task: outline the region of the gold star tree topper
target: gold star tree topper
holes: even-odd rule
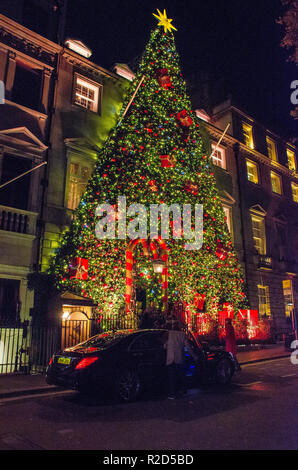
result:
[[[176,31],[178,30],[171,24],[173,20],[168,18],[167,17],[166,11],[165,8],[163,13],[161,13],[157,8],[158,15],[154,13],[153,14],[159,21],[158,26],[162,26],[164,27],[164,31],[167,32],[167,30],[171,31],[171,29],[172,29]]]

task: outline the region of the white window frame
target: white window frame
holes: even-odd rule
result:
[[[257,216],[253,214],[251,214],[252,229],[254,244],[256,249],[260,255],[265,255],[266,253],[266,238],[265,221],[264,217]],[[260,224],[259,228],[258,229],[254,223],[256,223]],[[256,232],[256,228],[259,232],[259,236],[257,236]]]
[[[266,135],[266,140],[267,146],[268,156],[271,161],[278,162],[277,149],[276,143],[271,137],[267,136]]]
[[[271,317],[270,299],[269,290],[269,286],[259,285],[258,286],[258,294],[259,314],[260,316],[264,316]],[[266,300],[264,302],[260,301],[262,300]]]
[[[85,190],[92,173],[92,167],[85,162],[74,160],[76,159],[71,159],[69,163],[68,172],[68,188],[67,192],[66,205],[67,209],[72,210],[76,209]],[[79,169],[79,172],[77,176],[71,173],[72,165],[78,165]],[[84,179],[81,174],[84,167],[88,170],[88,178]]]
[[[280,175],[273,171],[271,171],[270,174],[271,184],[272,192],[276,193],[274,194],[282,195],[283,193],[282,183],[282,179]],[[273,178],[276,178],[279,182],[280,191],[275,191],[274,189],[273,182]]]
[[[100,102],[102,85],[96,82],[94,82],[83,76],[76,73],[74,77],[73,98],[73,102],[74,104],[94,113],[98,113],[100,108]],[[82,90],[80,93],[77,90],[77,85],[84,86],[88,90],[94,93],[94,97],[92,100],[87,94],[86,96],[82,94]],[[93,106],[90,108],[88,107],[88,103],[93,103]]]
[[[248,181],[249,181],[255,184],[259,184],[259,171],[258,164],[252,160],[246,159],[246,163],[247,175]],[[255,181],[249,178],[249,175],[254,173],[250,173],[249,170],[249,165],[251,168],[255,168],[256,170],[257,181]]]
[[[222,168],[226,170],[226,151],[224,147],[218,146],[217,149],[215,144],[212,144],[212,161],[214,165]]]
[[[294,151],[288,148],[286,149],[287,155],[288,165],[289,169],[296,172],[297,170],[296,158],[295,153]]]
[[[291,184],[292,193],[292,197],[294,202],[298,203],[298,184],[292,181]]]
[[[253,130],[252,125],[245,123],[247,122],[242,122],[242,126],[244,141],[245,145],[251,149],[254,149],[254,143],[253,134]]]
[[[232,208],[229,206],[225,204],[222,204],[222,205],[226,219],[227,226],[229,230],[230,235],[232,235]]]

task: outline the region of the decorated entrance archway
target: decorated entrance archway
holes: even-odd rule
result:
[[[135,262],[134,255],[134,251],[137,245],[142,244],[144,256],[150,256],[150,251],[153,256],[153,262],[157,268],[156,272],[161,274],[162,282],[162,309],[164,313],[168,313],[168,249],[166,243],[160,238],[156,238],[154,239],[140,239],[132,240],[128,245],[126,252],[126,277],[125,296],[126,314],[131,313],[133,279],[133,267]]]

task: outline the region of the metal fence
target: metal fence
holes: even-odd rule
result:
[[[27,374],[32,373],[44,373],[53,353],[72,346],[79,343],[100,332],[138,327],[137,322],[127,322],[127,318],[116,318],[105,318],[100,321],[90,320],[70,320],[62,321],[60,325],[28,325],[28,323],[0,324],[0,374],[23,373]]]

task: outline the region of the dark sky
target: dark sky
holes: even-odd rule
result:
[[[175,34],[177,50],[181,60],[182,72],[187,80],[195,72],[208,71],[225,79],[236,102],[251,115],[265,125],[286,137],[294,134],[294,122],[289,116],[291,106],[290,99],[290,84],[295,78],[295,66],[286,63],[287,53],[279,45],[283,32],[282,27],[275,22],[282,12],[281,0],[145,0],[69,0],[67,35],[81,40],[93,50],[92,61],[110,70],[116,62],[130,62],[142,53],[148,41],[151,30],[157,25],[157,20],[151,15],[157,9],[162,10],[166,8],[168,17],[173,19],[173,24],[178,30]]]

